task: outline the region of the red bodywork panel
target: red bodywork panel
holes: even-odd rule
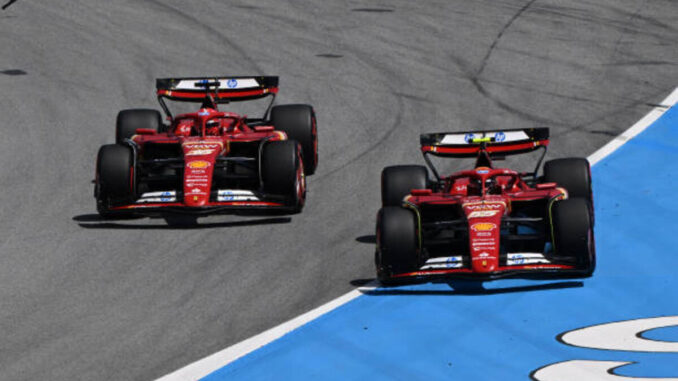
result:
[[[114,207],[111,210],[181,207],[197,208],[229,206],[240,207],[271,207],[284,206],[283,203],[267,201],[210,201],[210,194],[212,186],[212,177],[217,157],[229,155],[231,144],[235,142],[252,142],[264,140],[274,141],[287,139],[286,133],[276,130],[271,126],[248,126],[244,117],[234,113],[218,111],[210,108],[202,108],[198,112],[179,115],[172,120],[168,132],[158,133],[141,129],[132,137],[132,141],[138,146],[141,154],[143,154],[144,146],[149,143],[162,144],[181,144],[185,163],[183,185],[183,199],[175,202],[152,202],[140,204],[133,204]]]
[[[442,269],[429,269],[399,274],[392,274],[392,278],[419,277],[452,274],[485,275],[492,276],[507,272],[538,270],[573,270],[574,266],[559,264],[537,264],[504,266],[500,266],[500,229],[502,218],[510,214],[512,202],[531,201],[540,199],[555,200],[567,197],[567,192],[562,188],[558,188],[555,183],[542,184],[534,188],[528,186],[517,172],[507,169],[494,169],[487,167],[479,167],[472,170],[462,171],[441,179],[446,183],[442,192],[432,192],[428,190],[414,190],[404,200],[404,206],[419,210],[423,206],[431,206],[460,205],[465,215],[468,225],[470,267]],[[487,185],[492,178],[490,190]]]

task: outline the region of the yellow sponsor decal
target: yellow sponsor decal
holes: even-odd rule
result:
[[[199,169],[206,168],[210,166],[210,163],[206,161],[199,160],[197,161],[193,161],[188,163],[187,166],[192,169]]]
[[[471,226],[471,229],[476,232],[481,231],[490,231],[496,228],[496,224],[492,223],[476,223]]]

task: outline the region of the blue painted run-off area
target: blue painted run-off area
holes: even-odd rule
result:
[[[370,292],[211,374],[205,380],[317,379],[406,380],[422,379],[471,380],[527,380],[532,371],[546,365],[567,360],[601,360],[638,362],[619,369],[620,374],[639,377],[678,377],[678,353],[645,353],[608,351],[567,346],[555,340],[558,334],[581,327],[615,321],[678,314],[678,164],[678,107],[667,112],[651,127],[596,165],[593,170],[598,267],[593,277],[585,280],[547,281],[501,280],[477,284],[461,281],[444,284],[424,284]],[[648,338],[671,341],[677,339],[676,328],[663,328],[647,333]]]

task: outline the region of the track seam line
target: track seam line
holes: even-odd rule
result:
[[[291,332],[353,300],[362,295],[364,291],[375,290],[378,286],[378,281],[373,281],[365,285],[353,290],[312,310],[272,328],[226,348],[220,351],[185,366],[156,380],[158,381],[193,380],[200,379],[224,367],[238,359],[256,350],[265,346]],[[592,154],[588,156],[589,164],[594,165],[612,153],[653,124],[658,119],[678,102],[678,86],[673,92],[636,123]]]

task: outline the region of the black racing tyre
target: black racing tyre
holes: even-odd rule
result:
[[[394,274],[416,271],[418,260],[417,255],[419,246],[417,232],[417,223],[415,214],[411,210],[400,207],[388,206],[380,209],[378,213],[376,230],[377,246],[375,257],[378,278],[382,284],[395,284],[398,280],[390,277]]]
[[[589,203],[585,198],[579,197],[554,202],[551,212],[554,251],[556,256],[561,257],[570,257],[576,259],[577,268],[581,270],[585,276],[590,276],[595,269],[596,263],[594,233],[590,215],[591,215]]]
[[[136,134],[136,130],[140,128],[151,129],[157,132],[162,132],[163,126],[160,113],[156,110],[148,109],[128,109],[119,112],[116,121],[116,143],[122,144],[126,138],[127,140]]]
[[[382,206],[400,206],[404,197],[409,194],[412,189],[423,189],[427,188],[428,171],[425,166],[417,165],[401,165],[399,166],[390,166],[383,169],[381,176],[381,184]]]
[[[285,197],[294,212],[300,212],[303,207],[305,199],[305,178],[303,172],[303,163],[301,159],[301,149],[299,143],[293,140],[267,142],[263,148],[260,166],[264,192],[268,194],[281,195]]]
[[[294,104],[292,105],[284,105],[274,106],[271,110],[271,123],[275,129],[285,132],[289,139],[295,140],[301,144],[305,175],[312,175],[316,170],[318,162],[317,131],[317,123],[315,113],[312,106],[303,104]]]
[[[133,201],[134,195],[134,183],[133,152],[131,148],[127,146],[116,144],[109,144],[101,147],[98,153],[96,171],[96,190],[97,208],[100,214],[105,217],[112,215],[109,208],[114,205]]]
[[[583,158],[565,158],[547,161],[544,166],[544,182],[554,182],[568,191],[569,198],[584,198],[592,202],[591,174],[590,165],[587,159]]]

